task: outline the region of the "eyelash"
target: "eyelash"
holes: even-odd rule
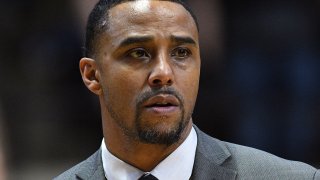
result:
[[[184,56],[182,57],[177,56],[177,59],[181,59],[179,60],[184,59],[190,57],[192,55],[191,51],[187,48],[181,47],[177,47],[179,48],[175,48],[171,54],[172,58],[173,57],[175,53],[180,52],[178,51],[183,50]]]
[[[191,56],[192,55],[191,51],[187,48],[181,47],[180,47],[173,49],[173,50],[170,54],[171,57],[173,57],[178,60],[182,60],[187,58]],[[145,49],[141,48],[136,48],[129,51],[126,56],[137,59],[140,59],[151,58],[151,56]],[[177,55],[176,53],[180,53],[178,52],[182,50],[183,52],[184,50],[183,54],[185,55],[181,56]],[[141,53],[141,54],[135,57],[134,53]]]
[[[145,49],[141,48],[136,48],[132,50],[130,50],[127,54],[127,56],[134,58],[138,59],[136,58],[141,58],[141,56],[137,57],[134,57],[133,54],[134,53],[140,52],[141,53],[145,53],[143,55],[145,56],[146,54],[146,57],[150,58],[151,56]]]

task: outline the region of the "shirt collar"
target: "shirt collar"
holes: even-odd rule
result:
[[[173,152],[165,159],[158,164],[150,173],[156,177],[160,180],[171,179],[188,179],[191,177],[195,156],[197,144],[197,135],[193,127],[192,127],[191,131],[185,141]],[[102,161],[105,175],[108,180],[115,180],[113,179],[122,180],[135,180],[139,178],[144,172],[128,164],[111,154],[106,147],[104,140],[102,140],[101,148],[102,150]]]

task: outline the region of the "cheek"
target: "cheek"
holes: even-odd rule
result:
[[[130,106],[135,105],[135,99],[136,97],[140,92],[143,86],[144,80],[142,77],[141,72],[140,74],[135,71],[130,71],[126,69],[120,68],[112,68],[114,69],[110,71],[109,76],[106,80],[106,84],[108,84],[109,93],[111,97],[109,98],[112,99],[118,102],[118,104],[122,104],[123,108],[129,107]]]
[[[185,108],[189,110],[189,112],[193,108],[197,97],[199,82],[199,71],[195,70],[191,72],[180,72],[180,75],[178,79],[177,80],[177,85],[180,90],[183,94],[185,103]]]

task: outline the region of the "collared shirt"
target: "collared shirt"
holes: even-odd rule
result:
[[[166,158],[157,165],[150,173],[154,176],[161,180],[173,179],[186,180],[190,178],[192,173],[195,157],[197,142],[197,135],[193,127],[185,141],[173,152]],[[105,175],[108,180],[136,180],[140,177],[147,172],[144,172],[128,164],[111,154],[106,147],[104,140],[102,140],[102,146],[101,144],[102,154],[102,161]]]

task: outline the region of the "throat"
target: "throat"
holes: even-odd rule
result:
[[[158,164],[172,153],[172,152],[179,146],[175,145],[168,146],[164,145],[146,144],[142,144],[134,148],[126,151],[120,154],[113,154],[116,156],[120,159],[134,167],[140,170],[145,172],[149,172],[153,170]]]

